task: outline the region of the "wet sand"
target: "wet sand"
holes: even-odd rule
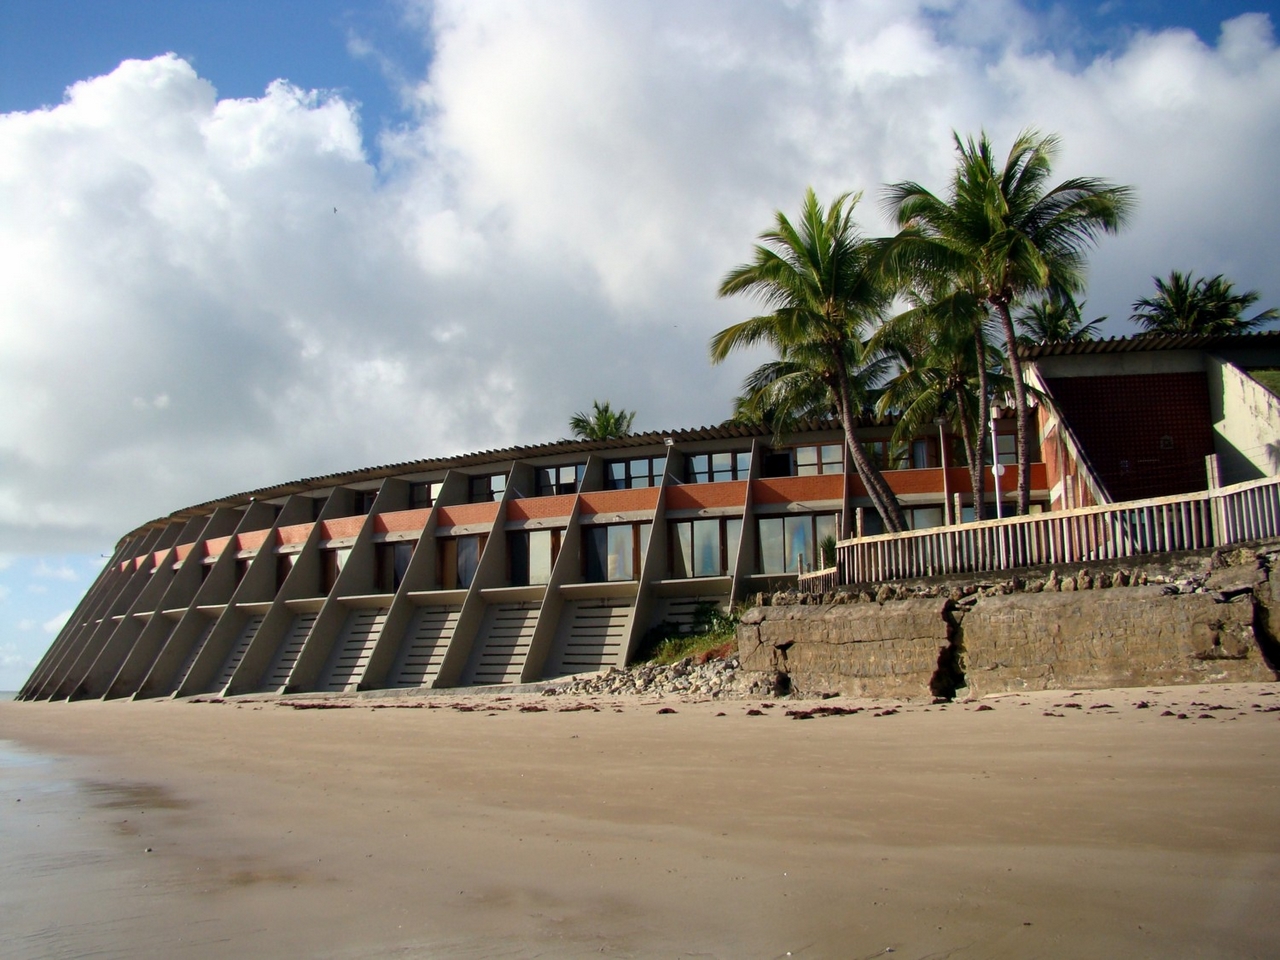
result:
[[[298,709],[273,702],[0,703],[0,907],[0,957],[873,957],[890,951],[900,957],[1272,957],[1280,946],[1280,685],[1242,685],[1011,695],[947,707],[849,700],[693,702],[630,699],[445,697],[370,702],[342,709]],[[786,712],[816,707],[837,714],[797,720]]]

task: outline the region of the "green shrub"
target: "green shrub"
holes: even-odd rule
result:
[[[739,619],[735,613],[724,614],[713,602],[699,604],[693,623],[687,626],[665,621],[646,632],[635,662],[668,665],[690,656],[695,657],[725,648],[722,655],[728,655],[736,650],[736,627]]]

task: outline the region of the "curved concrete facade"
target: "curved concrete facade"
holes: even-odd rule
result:
[[[724,609],[755,593],[784,587],[809,566],[823,537],[874,531],[870,502],[846,463],[841,432],[831,423],[814,423],[777,445],[766,430],[727,427],[636,435],[610,442],[570,441],[361,470],[251,491],[179,511],[128,533],[20,693],[23,699],[116,698],[513,684],[625,665],[651,628],[688,626],[708,604]],[[917,439],[887,477],[918,526],[949,521],[956,494],[968,486],[963,467],[939,468],[937,436]],[[1042,463],[1032,480],[1039,500],[1048,494]],[[887,440],[889,425],[863,432]]]

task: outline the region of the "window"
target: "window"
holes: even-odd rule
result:
[[[694,454],[687,458],[687,478],[689,483],[717,482],[748,479],[750,471],[751,455],[749,451],[738,451],[707,454]]]
[[[873,465],[882,470],[888,470],[905,469],[910,465],[909,452],[904,445],[888,441],[863,441],[862,445]]]
[[[403,580],[418,541],[413,540],[377,544],[375,556],[375,589],[381,593],[393,593],[398,590]]]
[[[439,540],[440,560],[440,580],[442,589],[448,590],[469,588],[473,581],[487,538],[484,534],[459,537]]]
[[[843,473],[843,444],[836,443],[810,446],[799,446],[794,448],[795,467],[794,476],[804,476],[822,474]]]
[[[278,592],[283,586],[289,574],[293,569],[295,557],[293,554],[278,554],[276,560],[276,591]]]
[[[535,496],[545,496],[571,494],[578,492],[585,468],[585,464],[577,464],[555,467],[537,468],[535,472]]]
[[[583,558],[585,579],[590,582],[637,580],[642,559],[647,548],[652,526],[647,523],[635,523],[587,527],[583,529]]]
[[[241,583],[247,574],[251,560],[250,558],[237,558],[235,562],[235,576],[236,584]]]
[[[345,564],[351,553],[351,547],[346,548],[326,549],[321,551],[321,593],[326,596],[332,591]]]
[[[501,499],[505,490],[506,477],[504,474],[470,477],[469,502],[473,503],[494,501]]]
[[[1016,445],[1016,434],[999,434],[995,437],[999,458],[998,462],[1002,464],[1017,464]],[[983,458],[983,463],[990,466],[991,462],[990,436],[984,445]]]
[[[913,439],[910,449],[910,465],[912,469],[920,469],[933,468],[937,466],[936,453],[936,444],[927,439]]]
[[[356,491],[354,503],[355,515],[367,515],[372,509],[378,495],[378,490],[362,490]]]
[[[549,584],[553,567],[560,550],[562,533],[561,529],[539,529],[508,533],[510,573],[510,583],[514,586]]]
[[[671,522],[670,565],[672,577],[679,579],[728,575],[732,574],[740,540],[742,523],[741,518],[714,518]]]
[[[944,526],[943,508],[939,507],[928,507],[916,508],[905,511],[910,529],[917,530]]]
[[[758,522],[761,573],[768,574],[796,573],[817,568],[821,564],[815,562],[816,548],[828,537],[838,538],[838,514],[787,515],[761,518]]]
[[[606,489],[627,489],[652,487],[660,484],[666,467],[666,456],[659,456],[610,461],[605,464],[606,480]]]
[[[442,479],[437,481],[415,482],[410,485],[410,508],[419,509],[432,507],[438,499],[443,485]]]

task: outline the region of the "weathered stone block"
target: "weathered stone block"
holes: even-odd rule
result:
[[[744,616],[738,630],[739,655],[743,670],[790,675],[794,689],[805,691],[838,691],[847,695],[928,697],[929,683],[938,668],[939,654],[949,646],[951,627],[945,615],[947,602],[939,599],[911,599],[902,601],[822,607],[774,607],[753,609]]]
[[[961,629],[970,691],[979,694],[1005,690],[1119,686],[1220,681],[1275,680],[1275,674],[1267,665],[1253,636],[1253,607],[1248,597],[1224,604],[1209,594],[1166,594],[1157,586],[1100,592],[1031,594],[981,599],[964,618]],[[1048,670],[1034,674],[1029,668],[1040,663]]]

